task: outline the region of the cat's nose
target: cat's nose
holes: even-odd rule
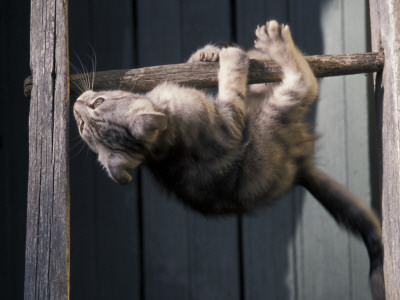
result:
[[[77,116],[80,117],[79,113],[78,112],[75,108],[74,106],[73,110],[74,116],[77,117]]]
[[[75,101],[74,105],[75,106],[73,107],[78,106],[83,104],[83,101],[79,99]]]
[[[86,105],[82,102],[84,101],[78,100],[74,103],[73,107],[74,115],[76,112],[77,114],[79,110],[83,110],[81,109]]]
[[[82,118],[79,112],[77,107],[76,106],[76,102],[73,107],[73,111],[75,119],[78,121],[78,120],[82,120]]]

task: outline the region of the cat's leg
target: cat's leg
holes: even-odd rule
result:
[[[255,47],[260,50],[265,52],[277,63],[282,67],[283,74],[282,83],[275,88],[271,99],[275,105],[280,105],[285,106],[301,102],[307,104],[315,100],[318,92],[318,83],[311,69],[303,56],[294,43],[292,39],[289,27],[286,25],[280,25],[275,21],[269,21],[264,25],[256,28],[256,35],[258,38],[255,42]]]
[[[246,96],[246,90],[248,70],[249,60],[247,54],[238,47],[237,46],[233,47],[221,48],[218,46],[210,44],[196,51],[191,57],[188,62],[211,61],[215,61],[219,60],[220,64],[220,67],[218,75],[218,95],[217,102],[222,104],[233,105],[239,108],[240,111],[244,112],[244,100]]]
[[[236,103],[240,103],[239,106],[243,106],[246,95],[246,90],[248,70],[249,60],[247,54],[239,48],[232,47],[222,49],[219,55],[220,57],[220,67],[218,75],[218,97],[219,101],[226,101]]]
[[[216,104],[228,127],[235,138],[241,138],[245,120],[245,102],[247,85],[247,81],[249,61],[247,54],[239,48],[235,47],[229,47],[221,50],[219,54],[220,67],[218,75],[218,95],[216,100]]]

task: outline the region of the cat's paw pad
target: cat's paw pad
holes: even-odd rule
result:
[[[220,48],[213,45],[208,45],[203,48],[198,50],[190,57],[188,61],[189,63],[198,62],[214,62],[219,60],[219,54],[221,50]]]
[[[288,25],[280,24],[279,25],[277,21],[273,20],[268,22],[262,26],[258,26],[255,33],[258,39],[255,42],[255,48],[270,53],[273,48],[284,48],[285,46],[289,46],[293,44],[292,38],[291,37],[290,30]]]
[[[227,63],[228,63],[235,66],[246,66],[249,64],[249,60],[248,56],[244,51],[239,48],[235,47],[229,47],[221,50],[220,55],[219,53],[220,59],[220,64]]]

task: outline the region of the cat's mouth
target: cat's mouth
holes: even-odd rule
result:
[[[81,134],[82,134],[82,133],[84,129],[84,127],[85,123],[82,119],[79,126],[79,130]]]
[[[78,124],[80,134],[82,134],[84,129],[85,123],[83,119],[80,115],[76,109],[74,109],[74,114]]]

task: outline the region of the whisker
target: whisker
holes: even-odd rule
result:
[[[74,82],[74,84],[82,93],[88,90],[92,90],[94,89],[96,69],[97,69],[97,57],[93,47],[89,44],[92,51],[92,55],[87,55],[91,62],[91,68],[90,73],[87,66],[83,62],[80,56],[74,51],[77,59],[79,63],[80,67],[79,67],[70,61],[70,65],[76,76]]]
[[[85,148],[86,147],[88,151],[88,147],[85,146],[87,146],[84,142],[83,144],[82,142],[81,147],[77,153],[71,155],[71,159],[74,159],[78,157],[82,152]],[[87,154],[86,157],[85,159],[87,159]]]
[[[78,147],[81,147],[84,143],[84,141],[82,140],[75,140],[75,142],[72,141],[70,142],[74,144],[70,146],[70,151],[72,151]]]
[[[70,155],[71,159],[78,157],[82,152],[87,145],[84,141],[79,135],[77,137],[76,135],[72,138],[71,139],[69,152],[70,150]]]
[[[89,90],[90,88],[90,82],[89,84],[90,80],[88,78],[88,71],[86,67],[83,63],[79,56],[78,55],[78,59],[81,65],[83,73],[83,80],[85,84],[85,90]]]
[[[74,81],[73,80],[74,85],[82,92],[86,91],[85,90],[84,86],[85,87],[84,83],[82,79],[82,72],[76,65],[71,62],[70,61],[70,65],[74,72],[75,72],[76,78],[78,80]]]
[[[121,90],[122,81],[120,79],[118,90]]]
[[[92,53],[93,57],[90,57],[92,62],[92,90],[94,90],[95,74],[97,67],[97,57],[95,52],[92,46],[90,44],[91,50],[92,48]]]
[[[87,160],[89,155],[89,147],[86,147],[86,151],[87,149],[86,154],[85,160]]]
[[[71,136],[70,142],[73,143],[77,142],[78,143],[84,143],[84,142],[80,135],[76,135],[72,137]]]
[[[84,76],[84,69],[82,69],[82,70],[75,65],[76,64],[71,63],[71,65],[74,71],[78,74],[77,78],[79,82],[80,86],[80,90],[83,92],[87,90],[87,87],[85,83]],[[74,51],[75,55],[80,62],[81,64],[82,67],[83,65],[80,58],[78,54]]]
[[[137,81],[136,80],[133,84],[132,89],[131,87],[130,92],[134,92],[133,91],[136,85]]]
[[[79,83],[79,76],[77,76],[78,83],[77,81],[72,81],[75,87],[81,91],[82,94],[84,91],[84,90]]]
[[[92,69],[91,71],[92,77],[90,81],[91,86],[91,90],[93,90],[94,86],[95,69],[95,63],[92,57],[89,57],[92,63]]]

